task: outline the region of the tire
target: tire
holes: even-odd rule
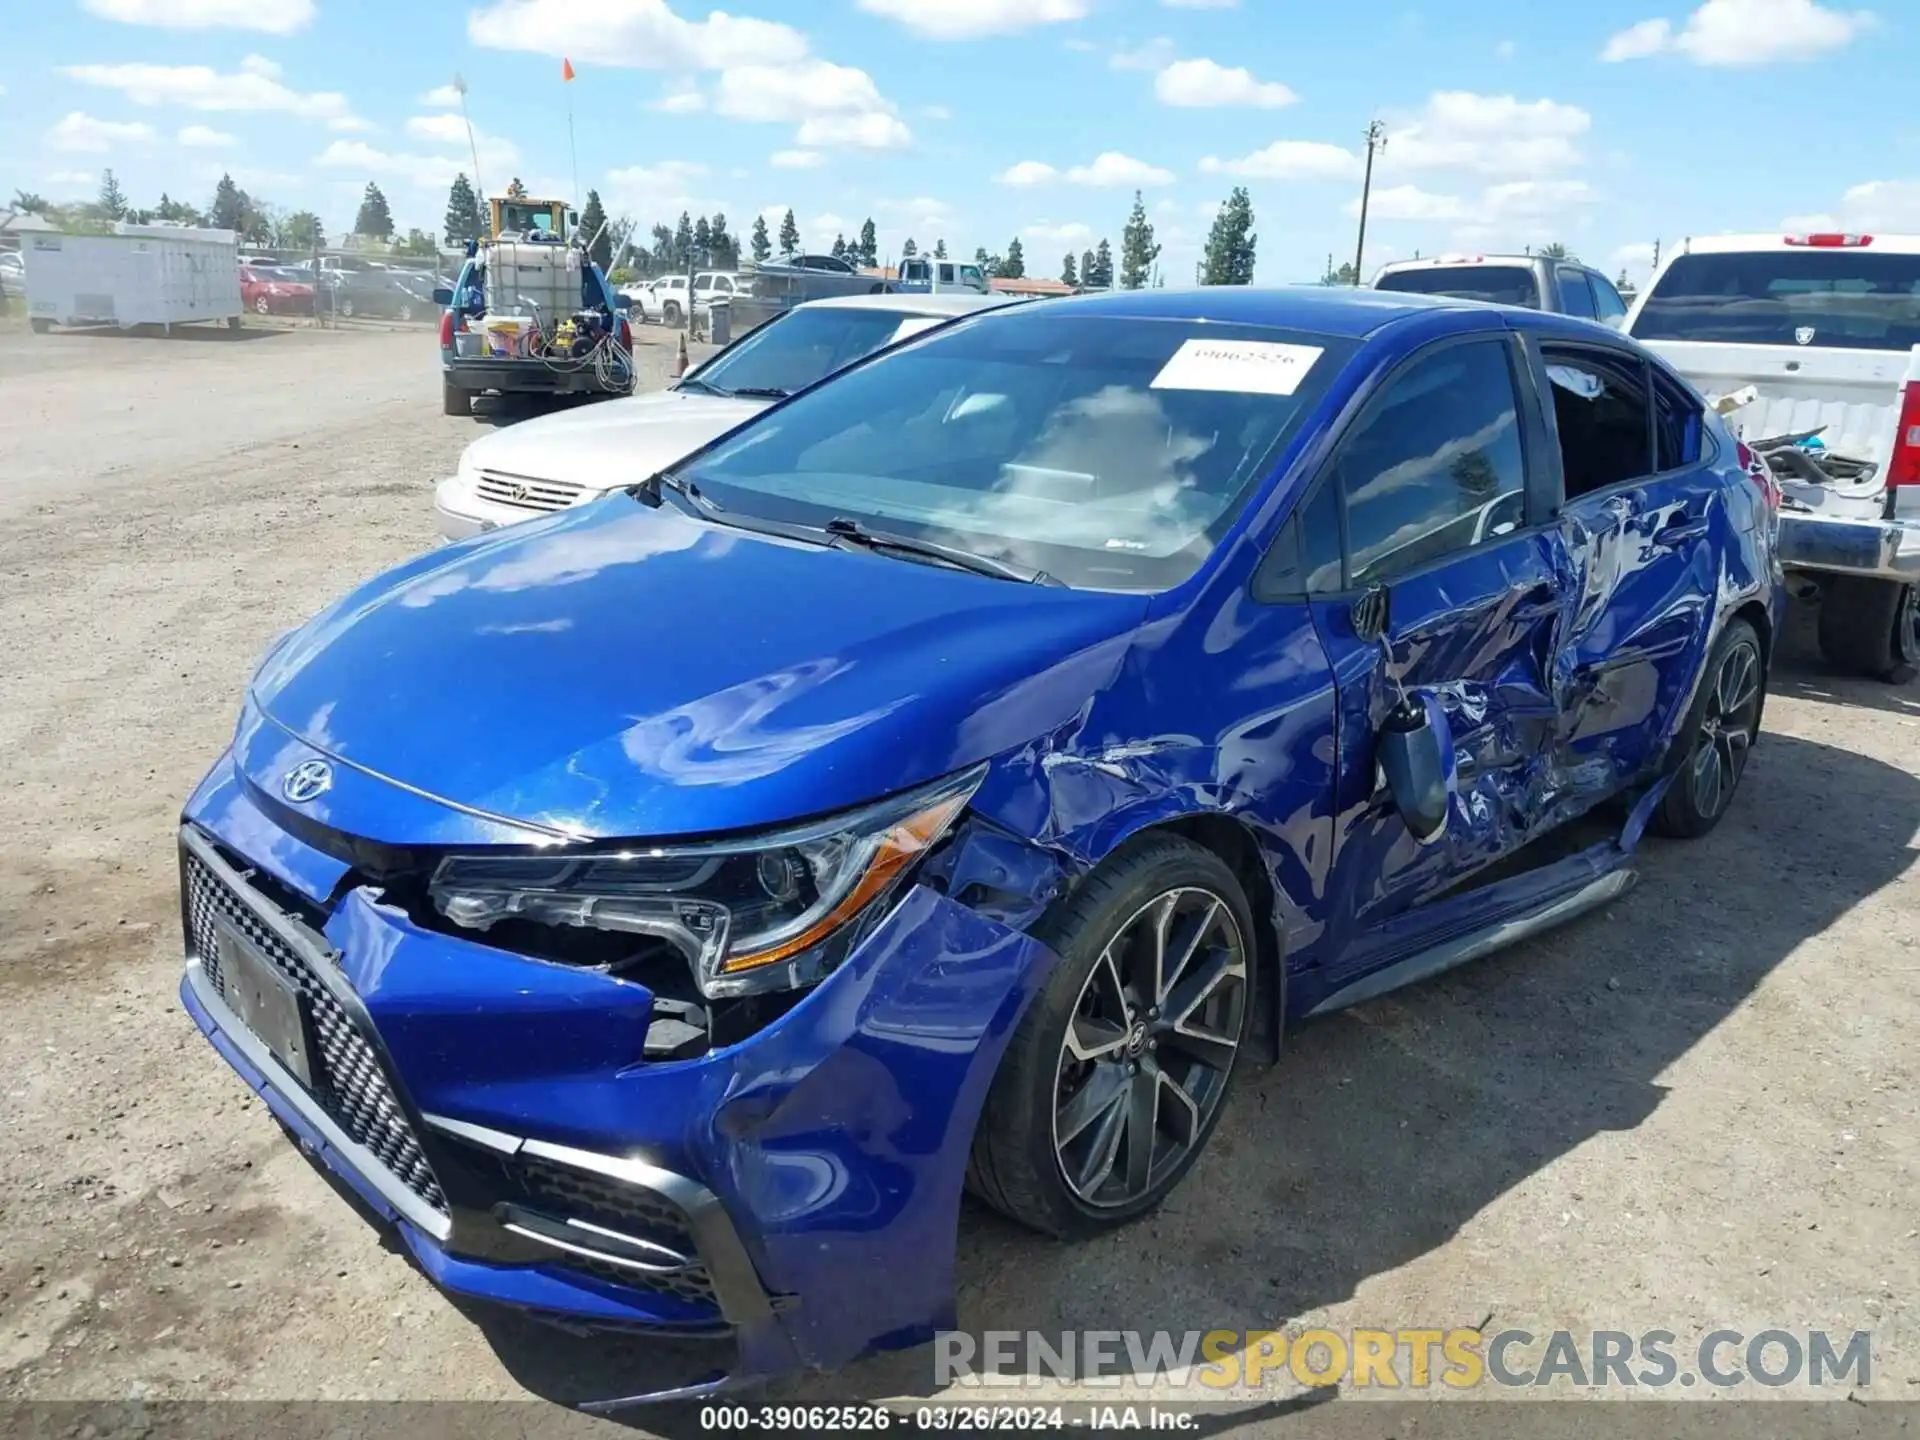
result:
[[[1669,790],[1648,824],[1655,832],[1672,838],[1693,839],[1711,832],[1730,807],[1759,728],[1767,686],[1766,660],[1753,626],[1738,617],[1727,625],[1711,654],[1683,732],[1687,740],[1672,766]]]
[[[1819,619],[1819,643],[1822,656],[1833,666],[1892,683],[1906,683],[1920,672],[1920,586],[1838,574],[1831,579],[1821,600]]]
[[[265,316],[271,313],[271,304],[269,298],[263,295],[256,298],[253,307],[256,313]]]
[[[451,416],[471,417],[472,411],[470,392],[456,385],[449,379],[443,377],[443,414]]]
[[[353,318],[355,311],[354,304],[350,297],[340,299],[337,308],[338,314],[343,318]]]
[[[46,335],[50,333],[52,326],[52,322],[45,319],[36,318],[30,320],[30,330],[37,335]]]
[[[1205,1146],[1222,1110],[1253,1013],[1254,920],[1235,873],[1214,853],[1179,837],[1163,836],[1125,847],[1094,872],[1034,930],[1061,961],[1018,1025],[996,1072],[973,1141],[967,1183],[981,1199],[1023,1225],[1057,1238],[1076,1238],[1115,1228],[1151,1211],[1178,1184]],[[1171,898],[1168,951],[1178,957],[1185,940],[1194,944],[1163,995],[1148,998],[1154,919]],[[1150,1113],[1134,1105],[1151,1105],[1150,1143],[1136,1144],[1131,1117]],[[1186,1013],[1176,1018],[1166,998],[1181,999]]]
[[[403,302],[396,312],[396,318],[402,323],[410,323],[413,318],[413,310],[410,304]]]
[[[675,302],[669,301],[664,304],[662,310],[662,323],[670,327],[678,328],[682,322],[683,309]]]

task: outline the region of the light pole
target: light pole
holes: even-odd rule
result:
[[[1372,171],[1375,154],[1386,147],[1386,133],[1384,125],[1377,119],[1370,122],[1365,135],[1367,149],[1359,218],[1353,284],[1356,288],[1363,283],[1362,274]]]

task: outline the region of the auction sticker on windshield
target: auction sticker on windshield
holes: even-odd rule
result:
[[[1323,348],[1285,343],[1212,339],[1189,339],[1171,356],[1150,384],[1155,389],[1202,390],[1292,396],[1323,352]]]

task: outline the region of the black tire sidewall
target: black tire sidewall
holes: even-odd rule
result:
[[[1206,1147],[1239,1072],[1242,1055],[1237,1053],[1222,1096],[1185,1163],[1128,1206],[1109,1209],[1089,1206],[1067,1187],[1053,1144],[1053,1117],[1058,1058],[1066,1027],[1090,973],[1114,933],[1156,895],[1185,886],[1205,887],[1227,901],[1239,930],[1249,975],[1240,1039],[1243,1054],[1261,996],[1253,914],[1235,872],[1213,852],[1175,835],[1135,842],[1114,855],[1035,928],[1035,936],[1053,948],[1060,961],[1023,1016],[1003,1056],[981,1120],[999,1158],[998,1170],[1017,1172],[1019,1195],[1007,1194],[1015,1219],[1059,1237],[1085,1235],[1127,1224],[1152,1210],[1180,1183]]]
[[[1743,641],[1754,650],[1761,683],[1760,704],[1756,712],[1756,738],[1764,710],[1769,676],[1766,653],[1752,624],[1738,615],[1727,623],[1711,652],[1684,728],[1684,744],[1678,746],[1669,770],[1670,786],[1656,815],[1654,829],[1671,838],[1697,838],[1711,831],[1728,813],[1738,792],[1738,779],[1726,804],[1713,817],[1704,816],[1695,804],[1688,772],[1696,749],[1706,710],[1729,653]]]

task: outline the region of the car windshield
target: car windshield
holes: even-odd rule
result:
[[[804,388],[903,336],[938,321],[892,309],[825,306],[799,308],[754,330],[696,374],[701,384],[731,391],[792,393]]]
[[[779,408],[685,465],[680,474],[737,511],[810,527],[848,518],[1050,574],[1080,588],[1143,591],[1176,585],[1196,570],[1354,349],[1347,340],[1260,327],[1031,312],[965,320],[861,366]]]
[[[1390,272],[1378,278],[1375,288],[1397,292],[1416,293],[1539,309],[1540,296],[1532,268],[1520,265],[1436,265]]]
[[[1906,351],[1920,344],[1920,255],[1825,248],[1760,252],[1688,254],[1675,259],[1650,292],[1630,331],[1638,339],[1782,345],[1815,345],[1874,350]]]

